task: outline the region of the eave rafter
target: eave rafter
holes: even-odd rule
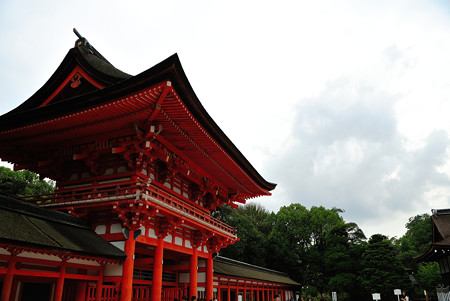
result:
[[[8,251],[12,255],[18,255],[23,252],[28,252],[38,254],[52,255],[57,257],[65,261],[72,259],[79,259],[97,262],[102,265],[106,263],[115,264],[123,263],[121,262],[123,261],[118,259],[104,258],[90,255],[78,254],[72,252],[55,250],[56,249],[47,249],[36,246],[37,247],[27,246],[23,246],[12,244],[1,243],[0,247]]]
[[[233,183],[232,186],[241,188],[235,190],[235,200],[244,203],[247,198],[270,194],[268,191],[260,187],[237,163],[201,125],[190,112],[176,92],[172,89],[173,97],[170,99],[170,103],[165,103],[161,109],[161,113],[169,124],[196,149],[200,152],[205,159],[210,162],[213,167],[218,170]],[[244,185],[242,181],[236,178],[237,174],[244,177],[254,187],[258,187],[260,192],[256,194],[255,191],[251,191]],[[224,167],[224,162],[232,168],[234,175]],[[184,112],[182,115],[177,112]],[[194,136],[190,133],[196,133]],[[197,133],[201,133],[200,137]],[[216,160],[220,160],[221,164]]]
[[[245,203],[246,199],[262,195],[268,195],[268,191],[260,187],[212,137],[200,124],[189,111],[172,86],[171,82],[167,81],[123,98],[122,98],[77,112],[29,125],[0,132],[0,137],[5,137],[6,140],[13,138],[20,137],[21,143],[32,147],[38,140],[52,142],[64,141],[71,137],[83,136],[107,129],[133,129],[136,134],[136,120],[143,120],[138,123],[139,128],[142,132],[137,134],[142,140],[140,144],[124,150],[122,145],[116,145],[114,152],[118,153],[123,152],[130,154],[137,152],[137,157],[128,157],[130,168],[141,167],[148,158],[153,159],[149,153],[153,148],[152,141],[156,141],[154,133],[164,126],[164,134],[168,133],[166,126],[176,131],[178,136],[165,139],[160,135],[156,139],[166,144],[170,140],[178,141],[173,144],[168,144],[176,158],[181,158],[190,165],[195,167],[199,174],[215,183],[221,183],[229,187],[225,189],[220,185],[216,185],[220,195],[224,196],[219,190],[225,191],[228,196],[233,197],[233,201]],[[85,160],[93,174],[101,172],[94,162],[96,154],[92,152],[88,154],[79,153],[75,160]],[[193,165],[189,160],[191,156],[195,156],[195,161],[202,162],[202,167]],[[51,161],[41,159],[41,166],[50,165]],[[189,176],[193,168],[188,168],[185,173]],[[27,132],[27,136],[20,136],[21,131]],[[184,146],[188,146],[189,153],[183,150]],[[137,164],[130,164],[134,159]],[[7,157],[6,160],[15,161]],[[48,129],[52,129],[49,133]]]

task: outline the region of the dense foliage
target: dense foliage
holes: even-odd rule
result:
[[[276,213],[270,213],[260,205],[251,203],[235,209],[225,206],[212,213],[214,216],[237,228],[237,233],[240,239],[237,243],[222,250],[221,255],[249,263],[285,272],[293,279],[302,285],[304,297],[319,300],[318,294],[330,295],[333,291],[338,292],[339,300],[371,300],[371,293],[382,293],[382,300],[389,300],[393,298],[393,290],[399,288],[405,290],[416,296],[422,295],[424,289],[431,291],[440,281],[439,269],[437,263],[416,263],[412,258],[426,251],[429,247],[431,240],[431,217],[427,214],[411,217],[406,225],[407,231],[403,238],[389,238],[381,234],[375,234],[367,240],[362,230],[354,223],[347,223],[340,214],[344,211],[336,208],[328,209],[321,206],[308,209],[299,203],[283,207]],[[410,278],[409,272],[414,274],[414,278]]]
[[[249,203],[236,209],[225,205],[212,212],[213,216],[236,228],[239,241],[221,251],[221,255],[252,264],[288,273],[291,278],[301,284],[304,299],[321,300],[328,299],[332,292],[337,292],[340,300],[371,300],[371,293],[382,293],[382,300],[390,300],[393,296],[393,289],[399,288],[410,291],[412,295],[419,296],[423,294],[423,290],[432,291],[440,282],[439,268],[437,263],[416,263],[412,258],[424,252],[429,248],[431,240],[431,217],[427,214],[411,217],[406,225],[407,233],[399,239],[387,237],[381,234],[374,234],[368,241],[357,224],[345,221],[340,214],[342,210],[337,208],[327,209],[321,206],[308,209],[299,203],[283,207],[276,213],[270,212],[260,205],[253,203]],[[51,181],[40,180],[38,175],[25,170],[15,172],[5,167],[0,167],[0,195],[11,196],[20,196],[44,194],[53,192],[55,184]],[[409,277],[407,271],[414,272],[414,281]]]
[[[369,292],[377,292],[381,294],[381,299],[387,299],[391,296],[394,289],[399,288],[410,290],[412,285],[407,273],[396,256],[396,251],[394,245],[388,240],[386,236],[379,234],[374,234],[369,240],[369,242],[362,255],[362,261],[361,282],[362,286]]]
[[[40,180],[39,175],[34,173],[27,170],[13,171],[6,167],[0,166],[0,195],[11,197],[14,196],[24,196],[44,194],[50,193],[54,191],[54,185],[53,181]]]

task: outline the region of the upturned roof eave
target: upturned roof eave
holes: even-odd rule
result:
[[[37,107],[27,110],[22,110],[25,103],[30,102],[32,98],[39,99],[39,94],[42,88],[34,95],[22,105],[8,113],[0,117],[0,131],[12,129],[59,116],[98,105],[133,93],[147,87],[158,83],[167,80],[171,81],[174,88],[193,115],[205,129],[221,146],[251,177],[262,189],[267,191],[267,196],[277,185],[266,181],[256,170],[231,141],[214,121],[201,104],[187,78],[177,54],[174,54],[151,68],[137,75],[123,80],[102,89],[69,99],[62,102],[52,103],[42,107]],[[73,58],[68,54],[59,67],[60,71],[71,68],[70,64]],[[39,102],[34,99],[33,102]],[[51,77],[48,82],[52,81]],[[73,49],[70,51],[77,51]]]
[[[78,66],[79,66],[89,74],[93,76],[96,80],[104,86],[108,86],[112,84],[116,83],[125,79],[127,74],[117,69],[106,61],[102,63],[107,66],[108,64],[110,69],[115,69],[117,74],[124,74],[118,77],[106,73],[98,68],[99,64],[93,64],[97,61],[103,61],[99,58],[95,59],[88,57],[94,57],[94,55],[88,54],[79,47],[75,47],[70,49],[59,66],[43,86],[24,102],[9,112],[0,117],[19,114],[37,108],[54,92],[64,79]],[[128,78],[132,77],[128,74]]]

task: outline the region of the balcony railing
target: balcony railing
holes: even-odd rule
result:
[[[162,187],[137,183],[122,183],[118,185],[117,183],[112,183],[103,185],[89,186],[84,186],[70,189],[70,191],[57,191],[51,194],[47,194],[22,197],[18,198],[23,201],[32,203],[43,207],[47,207],[55,209],[90,206],[95,203],[102,204],[124,200],[136,199],[137,196],[142,195],[147,202],[155,204],[165,208],[169,212],[176,212],[184,216],[189,217],[202,223],[219,229],[223,232],[236,236],[236,228],[228,225],[210,216],[206,209],[201,210],[199,205],[193,205],[189,203],[190,201],[181,196],[174,195],[161,185]]]

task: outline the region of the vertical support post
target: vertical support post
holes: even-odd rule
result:
[[[66,267],[67,259],[63,258],[60,268],[60,275],[57,281],[56,289],[55,292],[55,296],[54,300],[57,301],[61,301],[63,296],[64,281],[66,272]]]
[[[104,268],[104,264],[102,263],[100,267],[97,283],[95,296],[95,300],[97,301],[101,301],[103,288],[103,282]]]
[[[16,258],[16,254],[11,254],[10,258],[9,259],[7,273],[4,280],[3,285],[1,296],[1,301],[8,301],[10,297],[12,288],[13,281],[15,270]]]
[[[199,246],[194,245],[193,248],[193,253],[191,257],[190,264],[190,282],[189,286],[190,290],[190,297],[195,296],[197,299],[197,276],[198,256],[198,251],[197,247]]]
[[[206,268],[206,301],[210,301],[213,300],[213,262],[212,253],[210,252],[207,259]]]
[[[124,251],[127,257],[123,265],[122,285],[121,290],[120,301],[127,301],[132,300],[132,290],[133,278],[134,262],[135,246],[134,231],[130,230],[128,238],[125,242],[125,249]]]
[[[231,301],[231,298],[230,300],[231,296],[230,281],[230,279],[228,279],[227,295],[227,301]]]
[[[247,283],[245,279],[244,282],[244,290],[243,297],[243,301],[247,301]]]
[[[151,300],[154,301],[161,301],[162,285],[163,263],[163,258],[164,242],[163,237],[159,237],[157,246],[155,250],[154,261],[153,271],[152,296]]]

